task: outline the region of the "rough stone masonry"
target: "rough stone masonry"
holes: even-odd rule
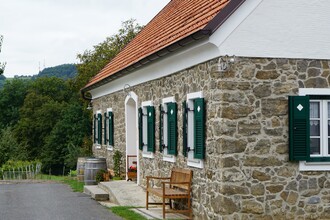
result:
[[[298,95],[298,88],[329,88],[330,78],[329,61],[319,60],[277,59],[265,59],[237,57],[235,62],[228,72],[219,72],[216,67],[218,59],[211,60],[163,78],[151,81],[132,87],[132,91],[136,93],[139,99],[139,107],[143,101],[152,100],[155,107],[159,105],[163,98],[174,96],[178,104],[178,155],[175,163],[163,161],[163,154],[159,152],[158,115],[158,108],[156,108],[156,153],[153,159],[143,158],[140,151],[141,184],[145,187],[145,176],[150,175],[168,176],[172,167],[181,167],[193,169],[193,185],[192,198],[194,215],[196,219],[324,219],[330,219],[330,189],[329,172],[300,172],[297,162],[288,162],[288,95]],[[203,169],[187,167],[187,158],[182,155],[182,111],[181,102],[185,100],[187,93],[203,91],[206,102],[206,157]],[[114,150],[125,152],[125,102],[126,94],[120,91],[115,93],[104,96],[93,101],[94,112],[98,110],[105,112],[107,108],[112,107],[115,119],[114,130],[115,145]],[[97,150],[94,145],[94,155],[106,157],[109,167],[113,167],[112,157],[114,151],[106,151],[106,145]]]

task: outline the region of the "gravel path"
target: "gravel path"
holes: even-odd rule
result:
[[[42,181],[43,182],[19,182],[21,183],[6,182],[2,181],[0,184],[0,220],[68,220],[73,220],[77,219],[82,220],[117,220],[122,219],[115,215],[85,194],[72,192],[68,185],[54,183],[50,181],[46,182]]]

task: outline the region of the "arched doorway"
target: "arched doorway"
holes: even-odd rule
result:
[[[126,170],[131,163],[132,165],[132,161],[134,161],[134,157],[127,157],[129,156],[136,155],[137,169],[137,185],[140,182],[139,177],[140,168],[139,163],[139,158],[138,137],[138,109],[137,102],[138,104],[138,99],[137,95],[133,92],[129,92],[129,93],[125,100],[125,111],[126,143]]]

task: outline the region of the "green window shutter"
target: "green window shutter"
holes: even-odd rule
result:
[[[101,146],[102,142],[102,114],[100,113],[98,113],[98,144],[100,144]]]
[[[302,161],[308,160],[310,152],[310,132],[309,123],[310,125],[309,118],[309,96],[289,96],[289,161],[299,161],[304,160]]]
[[[148,151],[150,152],[154,152],[155,150],[155,110],[154,106],[148,106],[147,109],[147,143]]]
[[[114,146],[114,116],[113,112],[108,112],[108,116],[109,116],[108,120],[109,132],[109,145]]]
[[[164,142],[163,135],[163,111],[162,104],[160,104],[159,107],[159,149],[161,153],[163,150],[163,140]]]
[[[93,133],[94,143],[96,143],[96,138],[97,140],[96,135],[96,126],[97,118],[95,113],[93,117],[94,121],[93,119],[93,126],[94,124],[93,129]]]
[[[177,104],[175,103],[168,103],[167,106],[167,122],[168,128],[167,126],[168,136],[168,154],[177,155]]]
[[[204,159],[205,157],[205,109],[204,98],[199,98],[194,100],[194,158],[199,159]]]
[[[183,101],[182,104],[182,114],[183,124],[182,128],[183,132],[183,154],[186,158],[187,154],[187,110],[186,105],[187,105],[186,101]]]
[[[108,140],[107,139],[107,134],[106,136],[107,132],[107,125],[106,127],[107,123],[107,114],[105,111],[104,116],[104,144],[106,145]]]
[[[139,138],[139,149],[142,150],[143,150],[144,143],[143,142],[143,112],[141,106],[138,110],[138,122]]]

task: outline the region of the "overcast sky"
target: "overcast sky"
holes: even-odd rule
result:
[[[122,22],[132,18],[136,19],[140,25],[145,25],[171,0],[0,0],[0,35],[4,36],[0,58],[0,63],[7,62],[6,68],[4,74],[7,78],[16,75],[31,75],[39,73],[39,65],[41,70],[45,67],[50,67],[66,63],[77,63],[76,55],[83,52],[104,41],[106,37],[116,34]]]

